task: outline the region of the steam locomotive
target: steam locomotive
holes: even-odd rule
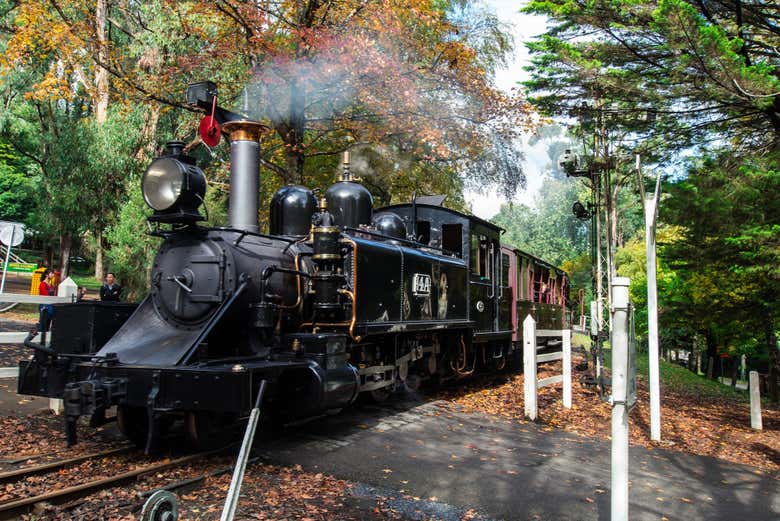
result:
[[[347,154],[342,180],[330,186],[319,201],[310,189],[292,184],[282,188],[271,198],[269,234],[259,232],[258,217],[260,138],[266,128],[216,105],[216,85],[206,81],[188,88],[188,104],[211,112],[211,130],[225,133],[230,143],[229,227],[204,227],[199,209],[206,191],[206,178],[180,142],[169,142],[164,154],[152,162],[142,179],[143,197],[154,212],[148,221],[162,242],[152,267],[149,294],[138,306],[116,302],[59,304],[50,347],[26,341],[36,354],[19,365],[18,392],[24,394],[63,398],[68,442],[75,443],[77,418],[88,414],[96,424],[104,420],[107,409],[116,407],[119,429],[146,452],[153,451],[172,422],[183,421],[189,440],[197,447],[211,446],[252,410],[262,381],[266,382],[263,408],[282,422],[345,408],[363,393],[381,401],[400,386],[416,387],[421,380],[459,378],[481,370],[500,370],[519,357],[522,344],[520,321],[530,312],[544,329],[561,329],[567,320],[567,277],[562,271],[500,241],[501,229],[490,222],[442,206],[443,197],[426,197],[374,211],[370,191],[351,179]]]

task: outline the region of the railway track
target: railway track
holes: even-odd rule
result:
[[[190,462],[223,452],[230,447],[224,447],[216,450],[187,455],[173,459],[167,459],[125,471],[109,477],[101,477],[63,488],[56,488],[56,481],[43,492],[10,499],[5,501],[0,501],[0,519],[9,519],[28,511],[36,504],[45,503],[63,503],[75,500],[100,490],[117,486],[146,474],[155,473],[189,463]],[[136,449],[130,447],[119,448],[16,470],[0,474],[0,482],[6,490],[13,490],[13,483],[21,485],[31,477],[53,474],[92,460],[129,453]],[[181,488],[195,486],[214,472],[173,483],[161,488],[176,490]],[[223,472],[230,470],[226,468]]]

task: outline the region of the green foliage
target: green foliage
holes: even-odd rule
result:
[[[503,205],[500,211],[491,221],[507,230],[503,237],[506,242],[556,265],[560,265],[565,260],[572,259],[587,251],[588,245],[588,229],[587,224],[576,219],[571,212],[572,203],[577,200],[578,185],[570,179],[559,180],[546,178],[539,192],[537,203],[532,207],[521,205]]]
[[[661,348],[689,348],[690,340],[695,332],[695,328],[691,328],[686,317],[682,316],[670,304],[679,293],[680,285],[678,273],[670,268],[662,256],[656,269],[659,317],[659,339]],[[630,298],[635,310],[635,329],[640,343],[646,344],[647,318],[647,270],[645,237],[637,236],[628,241],[623,247],[618,249],[615,258],[618,275],[631,278],[629,292]],[[657,231],[657,243],[667,244],[681,239],[681,232],[679,228],[668,226],[661,226]]]
[[[26,222],[34,208],[37,176],[31,174],[32,168],[24,162],[8,143],[0,142],[0,220],[5,220]]]
[[[131,301],[143,298],[148,290],[150,273],[153,258],[161,240],[147,235],[147,226],[146,219],[151,213],[144,201],[140,188],[140,183],[131,183],[129,191],[130,196],[127,202],[121,207],[117,221],[106,230],[106,237],[112,247],[106,252],[110,269],[114,271],[118,279],[126,291],[124,297]]]
[[[780,291],[780,201],[777,196],[780,191],[780,171],[777,154],[736,162],[726,153],[706,157],[692,165],[687,178],[669,187],[671,195],[664,203],[662,213],[665,219],[680,227],[680,238],[662,246],[661,256],[678,277],[669,290],[670,297],[666,301],[667,313],[681,319],[686,318],[694,328],[705,333],[714,340],[722,351],[733,354],[750,353],[757,349],[764,349],[772,332],[778,330],[780,315],[777,306],[777,296]]]
[[[564,116],[586,116],[579,109],[583,101],[602,100],[609,111],[607,123],[612,130],[619,128],[631,133],[634,141],[645,149],[645,160],[651,157],[668,161],[670,153],[698,144],[729,139],[737,152],[750,153],[758,147],[770,148],[777,145],[780,132],[780,72],[776,58],[780,37],[774,23],[780,11],[776,2],[750,4],[693,2],[684,0],[654,0],[650,2],[627,0],[578,2],[571,0],[539,0],[529,2],[523,11],[548,17],[548,31],[526,45],[532,54],[531,79],[524,84],[533,94],[533,102],[546,114]],[[654,117],[644,117],[649,110]]]

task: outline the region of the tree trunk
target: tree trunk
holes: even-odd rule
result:
[[[107,119],[107,115],[109,100],[109,72],[103,65],[108,63],[108,48],[106,32],[107,6],[107,0],[97,0],[95,12],[95,22],[97,46],[97,64],[95,70],[94,85],[95,83],[95,114],[96,122],[100,124],[104,123]]]
[[[141,134],[140,146],[134,155],[140,161],[144,162],[153,158],[155,154],[155,149],[156,143],[154,138],[157,130],[161,108],[160,103],[152,103],[145,115],[144,123]]]
[[[689,352],[688,359],[687,368],[693,373],[696,367],[695,362],[698,351],[697,338],[695,334],[694,336],[691,348]]]
[[[45,247],[45,252],[44,265],[47,267],[52,268],[53,266],[54,254],[54,250],[52,245],[48,240]]]
[[[769,352],[769,365],[768,388],[770,399],[774,404],[780,402],[780,354],[778,353],[777,338],[774,329],[774,325],[770,315],[765,322],[767,345]]]
[[[707,377],[711,379],[717,379],[718,375],[715,369],[715,361],[717,358],[717,346],[715,345],[715,341],[711,332],[707,331],[705,334],[705,338],[707,345],[707,356],[708,360],[707,373]]]
[[[733,359],[731,375],[731,387],[736,388],[739,372],[740,360],[738,357],[734,357]]]
[[[96,238],[96,247],[95,270],[95,279],[102,282],[104,277],[103,254],[103,230],[99,228],[95,232]]]
[[[72,245],[72,235],[70,232],[66,232],[60,236],[60,261],[61,281],[68,277],[70,257]]]

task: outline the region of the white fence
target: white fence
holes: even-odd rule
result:
[[[71,303],[75,301],[78,287],[72,279],[68,277],[59,284],[58,291],[58,296],[49,296],[31,295],[8,293],[0,293],[0,302],[22,303],[29,304],[46,304]],[[0,344],[22,343],[29,333],[25,332],[6,332],[0,334]],[[49,403],[50,409],[57,414],[62,413],[62,399],[50,398]],[[16,375],[8,371],[3,371],[4,377],[12,377]],[[35,337],[34,341],[41,343],[41,335],[40,333]],[[46,338],[46,345],[50,345],[50,338]]]
[[[74,295],[60,296],[47,296],[11,293],[0,293],[0,302],[7,303],[36,304],[46,304],[69,303],[74,301]]]
[[[524,362],[524,400],[525,416],[532,421],[538,418],[538,403],[537,396],[539,388],[559,383],[563,383],[563,406],[571,409],[572,401],[571,374],[571,330],[537,330],[535,321],[529,314],[523,322]],[[562,360],[563,370],[562,374],[541,379],[537,379],[537,369],[538,363]],[[537,337],[554,337],[561,338],[561,350],[540,355],[537,351]]]

